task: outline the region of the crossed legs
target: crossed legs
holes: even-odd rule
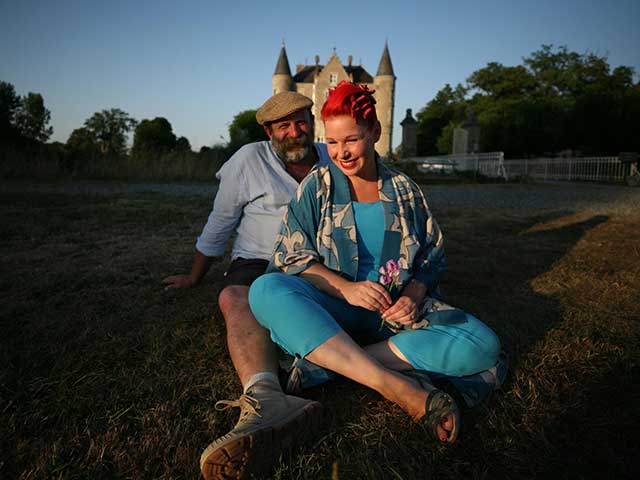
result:
[[[397,404],[414,419],[418,420],[425,415],[425,407],[428,393],[419,386],[417,382],[399,373],[384,366],[366,351],[356,344],[350,336],[342,330],[310,352],[306,357],[312,362],[322,367],[333,371],[375,390],[385,398]],[[453,415],[449,415],[442,418],[437,428],[438,437],[442,442],[446,441],[449,433],[453,427]],[[386,341],[380,344],[379,352],[383,352]]]

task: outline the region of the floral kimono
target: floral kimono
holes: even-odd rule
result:
[[[290,274],[300,274],[316,261],[330,269],[348,279],[355,281],[358,269],[358,248],[352,202],[347,178],[333,163],[312,170],[299,187],[284,216],[268,271],[280,271]],[[419,311],[426,315],[437,310],[450,312],[436,320],[439,324],[447,318],[447,323],[457,323],[462,317],[453,314],[453,308],[431,297],[438,285],[446,266],[444,253],[443,236],[427,205],[426,200],[419,186],[402,173],[388,167],[377,158],[379,196],[383,207],[385,231],[382,252],[378,265],[384,265],[391,260],[397,263],[399,270],[398,287],[391,290],[392,298],[397,298],[403,286],[414,278],[426,286],[429,292]],[[420,328],[437,319],[433,317],[416,323],[411,328]],[[398,325],[391,325],[392,330],[402,330]]]
[[[306,270],[313,263],[318,262],[347,279],[356,281],[358,269],[358,247],[352,202],[347,178],[333,163],[314,169],[301,183],[284,216],[267,272],[281,271],[288,274],[298,274]],[[439,300],[436,290],[445,268],[443,236],[427,205],[424,195],[418,186],[404,174],[386,166],[377,159],[379,197],[383,206],[385,230],[381,256],[377,265],[385,265],[391,260],[399,266],[398,286],[390,291],[392,298],[396,299],[404,286],[413,278],[427,286],[428,292],[418,309],[418,321],[410,326],[385,323],[395,333],[440,325],[467,324],[467,314]],[[507,369],[506,357],[500,356],[499,361],[492,368],[470,376],[451,377],[450,381],[461,393],[468,406],[475,406],[504,381]],[[302,362],[309,371],[301,374],[308,386],[327,380],[327,373],[309,362]]]

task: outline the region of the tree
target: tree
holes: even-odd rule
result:
[[[182,136],[177,139],[175,149],[179,152],[191,152],[192,150],[191,145],[189,141],[186,137]]]
[[[44,101],[41,94],[31,92],[26,96],[22,98],[16,113],[16,124],[20,132],[24,137],[41,142],[46,142],[53,133],[53,128],[48,126],[50,119],[50,111],[44,105]]]
[[[490,62],[487,66],[474,72],[466,81],[471,89],[476,89],[496,100],[511,98],[520,98],[529,96],[535,89],[536,85],[536,81],[533,75],[523,66],[507,67],[495,62]]]
[[[229,135],[230,139],[228,147],[231,152],[248,143],[265,140],[269,140],[262,126],[258,124],[255,118],[256,110],[246,110],[235,115],[232,122],[229,127]]]
[[[14,86],[11,83],[0,81],[0,138],[6,138],[14,135],[17,131],[15,124],[15,118],[16,112],[20,104],[20,98],[16,94]]]
[[[524,58],[522,65],[506,66],[493,61],[468,76],[466,87],[453,89],[447,84],[418,114],[418,154],[431,155],[447,147],[453,126],[463,120],[464,111],[474,110],[481,125],[481,151],[504,151],[508,157],[552,154],[568,149],[586,154],[616,154],[623,150],[640,151],[640,137],[634,128],[640,113],[640,86],[633,81],[635,73],[632,67],[621,66],[611,70],[606,57],[593,54],[581,54],[569,51],[566,46],[556,48],[544,44],[541,49]]]
[[[94,115],[85,121],[84,125],[94,136],[101,153],[111,155],[122,155],[126,154],[126,144],[128,132],[135,128],[137,121],[129,116],[126,112],[116,108],[94,113]]]
[[[418,121],[417,130],[417,155],[435,155],[439,151],[437,141],[442,134],[443,129],[451,122],[460,122],[464,120],[465,110],[466,109],[465,96],[468,90],[461,85],[457,85],[455,89],[451,88],[450,84],[446,84],[426,106],[415,115]]]
[[[77,129],[73,130],[67,141],[66,145],[69,150],[76,151],[83,151],[98,150],[96,138],[94,132],[85,127],[82,127]]]
[[[152,120],[144,119],[136,126],[134,136],[132,151],[132,155],[140,157],[159,156],[172,150],[176,147],[176,137],[172,130],[172,126],[166,118],[161,117],[157,117]]]

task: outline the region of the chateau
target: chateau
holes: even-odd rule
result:
[[[376,75],[372,76],[360,65],[353,65],[352,56],[348,56],[347,65],[343,65],[341,61],[334,51],[326,64],[321,66],[319,56],[315,55],[315,65],[296,65],[296,74],[292,76],[284,44],[283,43],[272,79],[273,94],[279,93],[283,91],[295,91],[309,97],[314,102],[313,111],[315,118],[315,141],[324,143],[324,127],[320,117],[320,112],[328,93],[329,88],[333,88],[342,80],[363,84],[375,90],[376,110],[382,129],[381,138],[376,144],[376,151],[383,157],[391,156],[393,123],[393,114],[395,94],[395,77],[387,43],[385,45]]]

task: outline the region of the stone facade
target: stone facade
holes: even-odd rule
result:
[[[319,56],[315,56],[315,65],[297,65],[296,73],[292,76],[284,44],[281,48],[275,71],[272,77],[273,94],[279,93],[283,91],[295,91],[309,97],[314,102],[313,111],[315,118],[315,141],[324,142],[324,126],[320,118],[320,111],[327,97],[329,88],[334,88],[340,81],[344,80],[365,85],[375,90],[374,97],[376,101],[376,112],[382,128],[381,137],[376,144],[376,151],[383,157],[390,157],[392,145],[393,121],[393,115],[395,96],[395,78],[387,44],[384,49],[376,75],[372,76],[360,65],[353,65],[352,56],[348,56],[348,63],[344,66],[335,51],[324,66],[319,63]]]

